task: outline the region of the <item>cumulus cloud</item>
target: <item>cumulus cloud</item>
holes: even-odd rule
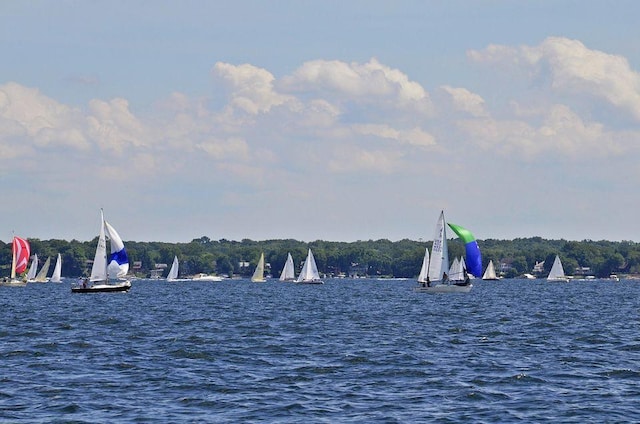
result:
[[[217,62],[213,69],[213,73],[228,83],[231,90],[231,105],[250,114],[266,113],[273,107],[281,105],[292,98],[274,91],[274,82],[275,78],[271,73],[264,69],[256,67],[250,64],[236,65],[221,62]]]
[[[294,93],[299,92],[308,92],[334,99],[347,100],[355,102],[386,102],[388,106],[400,108],[411,108],[421,113],[429,113],[432,107],[431,102],[428,94],[421,85],[409,79],[407,75],[399,70],[387,67],[374,58],[366,63],[318,60],[306,62],[291,75],[283,77],[281,83],[283,89]]]
[[[364,124],[362,125],[353,125],[353,129],[356,134],[365,135],[369,135],[415,146],[424,147],[435,145],[435,140],[433,136],[419,128],[415,128],[408,130],[401,130],[395,129],[387,125],[373,124]]]
[[[533,78],[549,78],[551,88],[555,91],[571,95],[589,95],[601,99],[627,113],[636,121],[640,121],[640,74],[632,69],[626,58],[587,48],[581,41],[560,37],[549,37],[537,46],[525,46],[515,47],[492,45],[483,50],[468,52],[468,56],[472,61],[501,66],[515,66],[525,70]]]
[[[441,87],[442,90],[449,95],[450,100],[456,110],[468,113],[469,114],[478,117],[487,115],[487,111],[485,109],[485,101],[481,96],[464,88],[456,88],[446,85]]]

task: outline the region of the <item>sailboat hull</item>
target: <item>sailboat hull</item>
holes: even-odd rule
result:
[[[414,288],[414,291],[420,292],[433,293],[467,293],[471,291],[473,284],[464,285],[448,284],[439,284],[432,286],[422,286]]]
[[[25,287],[27,284],[27,282],[22,280],[14,280],[16,279],[12,280],[2,281],[0,284],[1,286],[14,287]]]
[[[324,284],[324,282],[320,280],[310,280],[304,281],[304,280],[302,281],[295,281],[295,283],[300,284]]]
[[[116,284],[99,284],[83,287],[84,286],[72,287],[71,290],[74,293],[88,293],[111,292],[124,292],[128,291],[131,287],[131,283],[128,281]]]

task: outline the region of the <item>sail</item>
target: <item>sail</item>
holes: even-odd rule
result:
[[[474,276],[478,276],[482,275],[482,257],[476,240],[472,233],[468,230],[458,225],[448,223],[449,226],[465,244],[465,250],[467,271]]]
[[[314,257],[310,248],[309,247],[307,258],[304,263],[303,267],[296,281],[297,282],[304,282],[311,281],[320,280],[320,278],[316,263]]]
[[[174,256],[174,259],[172,265],[168,274],[166,278],[168,282],[177,279],[179,270],[179,262],[177,256]]]
[[[21,274],[26,270],[30,256],[30,245],[27,240],[14,236],[13,240],[12,249],[12,262],[11,277],[13,280],[16,276],[16,274]]]
[[[437,222],[435,232],[429,265],[429,279],[433,282],[442,280],[444,273],[449,273],[448,264],[448,252],[446,231],[444,215],[442,210]]]
[[[106,239],[104,227],[104,219],[101,210],[101,222],[99,236],[91,272],[90,281],[103,281],[107,280],[107,268],[106,245]]]
[[[462,267],[458,259],[459,258],[454,258],[453,262],[449,268],[449,279],[455,281],[462,280],[463,278],[462,273],[463,275]]]
[[[53,282],[57,283],[61,281],[61,267],[62,263],[60,253],[59,255],[58,253],[56,262],[52,275],[49,282]]]
[[[496,274],[494,265],[492,261],[491,259],[482,277],[483,280],[496,280],[497,278],[497,274]]]
[[[50,267],[50,257],[48,257],[43,266],[37,274],[35,278],[35,281],[40,282],[46,282],[46,278]]]
[[[30,265],[29,270],[27,273],[27,281],[32,281],[36,278],[36,274],[38,271],[38,256],[39,255],[35,254],[33,255],[33,259],[31,262],[31,267]]]
[[[281,274],[279,280],[282,281],[294,280],[295,278],[294,263],[292,257],[290,253],[288,253],[287,259],[284,266]]]
[[[418,282],[422,283],[426,282],[428,274],[429,264],[429,253],[428,248],[425,248],[425,254],[423,260],[422,266],[417,280]]]
[[[566,280],[566,276],[565,275],[562,264],[558,255],[556,255],[555,259],[549,274],[547,278],[549,280]]]
[[[253,275],[251,279],[251,281],[256,282],[261,282],[265,281],[264,276],[264,253],[262,253],[259,260]]]
[[[108,270],[109,277],[116,278],[124,277],[127,273],[129,269],[129,263],[127,254],[122,239],[113,227],[108,222],[104,221],[106,232],[110,240],[110,252]]]

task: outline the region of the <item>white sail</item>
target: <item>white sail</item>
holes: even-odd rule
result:
[[[123,277],[128,273],[129,267],[128,259],[122,239],[113,227],[107,222],[103,221],[105,226],[106,234],[109,238],[110,242],[110,260],[108,264],[108,275],[112,278],[119,278]]]
[[[26,276],[27,281],[34,281],[35,278],[37,273],[38,258],[36,253],[35,255],[34,253],[32,262]]]
[[[429,264],[429,253],[428,248],[425,248],[425,254],[423,260],[422,266],[417,280],[418,282],[422,283],[426,282],[428,274]]]
[[[104,218],[101,210],[101,221],[98,241],[91,272],[90,281],[94,282],[99,281],[107,281],[107,264],[106,239],[104,225]]]
[[[483,280],[498,280],[497,276],[493,262],[490,260],[488,265],[482,277]]]
[[[265,281],[264,276],[264,253],[262,253],[259,260],[253,275],[251,279],[252,282],[263,282]]]
[[[321,282],[320,278],[316,263],[314,257],[310,248],[309,247],[307,258],[304,263],[303,267],[296,281],[297,282]]]
[[[59,254],[58,253],[56,263],[51,277],[49,282],[59,283],[61,280],[61,264],[62,266],[61,259],[61,255]]]
[[[462,268],[458,258],[454,258],[454,259],[449,269],[449,279],[455,281],[457,281],[461,279],[462,275]]]
[[[558,255],[556,255],[555,259],[550,272],[547,278],[548,281],[568,281],[565,275],[562,264]]]
[[[446,228],[444,216],[444,212],[442,211],[437,222],[435,232],[429,265],[429,278],[431,282],[441,281],[444,273],[448,273],[448,250],[447,243]]]
[[[48,257],[40,270],[37,274],[35,278],[36,283],[37,282],[46,282],[47,278],[47,276],[50,266],[50,257]]]
[[[279,279],[281,281],[287,281],[294,280],[295,278],[294,262],[290,253],[288,253],[288,256],[286,261]]]
[[[166,278],[167,281],[172,281],[177,279],[179,271],[179,262],[177,256],[174,256],[174,259],[172,265],[168,274]]]

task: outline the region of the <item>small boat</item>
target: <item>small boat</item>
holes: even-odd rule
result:
[[[266,281],[264,277],[264,253],[261,253],[258,263],[254,272],[251,278],[252,283],[253,282],[264,282]]]
[[[129,269],[129,262],[125,247],[120,236],[116,231],[108,222],[104,220],[104,215],[101,209],[101,224],[98,241],[90,277],[82,280],[81,284],[71,288],[72,293],[120,292],[127,292],[131,287],[131,282],[127,280],[115,282],[110,282],[110,278],[121,279],[126,276]],[[110,244],[110,253],[107,258],[106,241],[108,237]]]
[[[477,242],[471,232],[464,228],[456,224],[446,223],[443,210],[440,215],[437,222],[426,281],[422,283],[413,290],[420,292],[435,293],[466,293],[472,290],[473,285],[471,281],[472,276],[482,274],[482,261],[480,251]],[[459,281],[455,281],[449,278],[448,259],[448,251],[446,229],[447,224],[465,244],[466,263],[462,271],[465,280]]]
[[[61,268],[62,264],[61,255],[59,254],[58,253],[56,263],[54,267],[54,269],[49,281],[53,283],[60,283],[61,281]]]
[[[50,258],[48,257],[41,269],[38,272],[34,280],[36,282],[40,282],[42,283],[47,281],[47,276],[50,266]]]
[[[28,271],[26,275],[26,278],[27,282],[35,282],[35,280],[37,273],[38,262],[38,258],[37,254],[34,254],[33,257],[31,264]]]
[[[222,281],[222,277],[218,276],[210,275],[203,273],[199,273],[191,278],[191,281],[208,282],[218,282]]]
[[[166,281],[171,282],[176,282],[191,281],[191,279],[180,279],[178,278],[179,270],[179,262],[177,256],[174,256],[174,259],[172,265],[168,274],[166,278]]]
[[[281,281],[294,281],[295,279],[295,270],[294,263],[292,257],[290,253],[288,253],[287,259],[284,266],[280,276],[279,279]]]
[[[565,275],[563,267],[560,259],[558,255],[556,255],[552,267],[546,281],[553,282],[568,282],[569,280]]]
[[[490,260],[485,272],[482,277],[483,280],[497,280],[499,279],[497,275],[496,274],[494,265],[492,260]]]
[[[609,277],[610,280],[614,281],[619,282],[620,279],[619,278],[616,274],[611,274]]]
[[[10,277],[3,280],[0,285],[12,287],[22,287],[26,286],[27,282],[26,278],[18,278],[18,275],[24,273],[27,267],[30,256],[30,243],[25,239],[14,236],[12,243],[12,260]]]
[[[294,282],[301,284],[325,284],[320,278],[316,263],[314,257],[310,248],[309,247],[307,258],[304,263],[303,267],[298,277]]]

